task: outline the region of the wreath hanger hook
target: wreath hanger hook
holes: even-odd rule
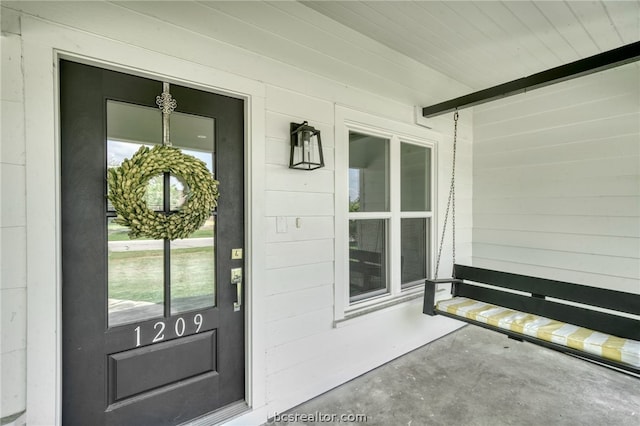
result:
[[[169,118],[170,114],[174,111],[177,106],[177,102],[170,93],[170,84],[167,82],[163,82],[163,90],[162,94],[156,97],[156,103],[162,112],[163,144],[165,146],[172,146],[170,139],[170,122]]]

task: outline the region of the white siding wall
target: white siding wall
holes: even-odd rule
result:
[[[413,106],[431,103],[467,91],[463,86],[295,3],[150,3],[3,2],[3,16],[21,17],[24,39],[30,29],[51,37],[78,42],[78,52],[100,60],[112,46],[161,54],[207,67],[210,73],[224,73],[253,81],[264,88],[266,104],[264,111],[265,139],[255,142],[266,155],[253,159],[252,172],[264,178],[265,192],[252,198],[263,215],[264,229],[254,229],[253,240],[265,243],[253,249],[265,253],[264,268],[252,273],[264,297],[253,300],[255,311],[264,312],[264,335],[254,336],[253,357],[266,356],[266,365],[252,385],[256,394],[265,393],[260,420],[291,407],[455,329],[459,323],[442,317],[424,317],[419,299],[354,319],[334,329],[334,238],[347,238],[335,235],[334,220],[334,125],[336,104],[405,123],[413,123]],[[36,258],[25,255],[25,199],[35,199],[37,194],[25,194],[24,138],[20,138],[24,121],[20,97],[11,98],[16,128],[6,135],[3,85],[2,183],[3,299],[11,297],[7,285],[18,287],[15,323],[11,333],[18,359],[9,364],[13,375],[2,379],[15,395],[2,393],[2,416],[25,409],[25,391],[30,393],[27,416],[34,423],[52,423],[55,387],[51,390],[50,403],[41,402],[56,375],[42,382],[33,376],[26,390],[24,356],[24,298],[25,271],[40,267]],[[287,169],[289,122],[307,120],[322,131],[326,168],[309,173]],[[462,118],[458,182],[459,239],[458,256],[471,257],[471,114]],[[440,203],[444,204],[448,192],[452,119],[445,117],[433,121],[436,130],[444,132],[438,148],[439,177],[438,188]],[[40,324],[30,321],[31,339],[56,340]],[[7,86],[21,95],[22,76],[19,65],[12,65],[13,75]],[[14,35],[9,44],[17,61],[20,56],[20,38]],[[39,104],[39,96],[27,90],[26,106]],[[14,320],[3,305],[2,330]],[[151,61],[142,70],[153,73],[165,73]],[[35,370],[45,354],[37,352],[30,360]],[[286,221],[286,232],[278,232],[276,218]],[[5,169],[12,174],[10,190],[6,191]],[[442,270],[450,271],[450,257],[444,256]],[[24,62],[34,63],[30,53],[25,53]],[[12,248],[9,254],[5,249],[5,240]],[[13,160],[4,159],[8,149]],[[37,105],[47,111],[52,105]],[[27,204],[27,212],[38,206]],[[27,123],[37,119],[26,115]],[[170,77],[180,80],[180,73]]]
[[[631,292],[640,293],[640,71],[636,63],[624,66],[478,107],[474,115],[473,259],[475,265]]]
[[[26,353],[26,253],[25,166],[24,105],[21,66],[21,42],[17,20],[12,20],[3,16],[1,42],[0,48],[2,53],[0,102],[1,132],[2,143],[0,147],[0,194],[1,198],[0,223],[0,310],[1,317],[0,364],[1,399],[0,404],[0,418],[23,411],[25,407]]]

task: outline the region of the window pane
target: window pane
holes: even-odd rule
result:
[[[164,258],[163,241],[144,239],[129,240],[128,228],[115,224],[112,218],[107,218],[108,249],[108,303],[109,327],[164,316]],[[151,146],[161,141],[161,113],[159,109],[112,101],[107,101],[107,167],[118,167],[125,158],[129,158],[143,145]],[[161,178],[150,181],[151,190],[147,192],[147,200],[154,209],[154,187],[162,186]],[[108,203],[108,210],[113,211],[112,203]]]
[[[199,116],[177,112],[173,112],[170,117],[171,119],[171,141],[173,145],[180,148],[187,154],[195,156],[203,160],[212,171],[212,154],[214,151],[215,120],[212,118]]]
[[[427,275],[427,261],[428,219],[424,218],[409,218],[401,220],[401,281],[403,287],[418,283],[422,283]]]
[[[171,241],[171,308],[172,314],[215,306],[215,257],[214,234],[214,215],[198,230],[191,234],[188,238]]]
[[[430,192],[430,163],[431,149],[426,147],[419,146],[406,143],[401,143],[401,207],[402,211],[428,211],[431,209],[430,202],[431,193]]]
[[[110,140],[124,142],[134,142],[138,144],[151,145],[162,143],[162,113],[159,108],[149,107],[109,100],[107,102],[107,138]],[[133,154],[135,151],[127,153],[118,152],[114,154],[122,158],[132,156],[127,154]],[[111,161],[111,157],[107,160]]]
[[[162,112],[157,108],[146,107],[109,100],[107,104],[107,167],[118,167],[125,158],[131,158],[142,145],[151,147],[162,143]],[[185,154],[190,155],[202,160],[214,174],[214,151],[215,119],[182,113],[174,112],[171,116],[171,141],[173,146],[180,148]],[[159,175],[149,180],[145,198],[150,209],[158,211],[163,210],[163,190],[164,180],[163,176]],[[188,190],[183,183],[181,177],[171,176],[170,185],[170,210],[177,210],[184,203]],[[113,207],[109,201],[108,210],[113,212]]]
[[[387,236],[386,225],[386,220],[380,219],[372,220],[349,220],[349,251],[350,285],[350,301],[356,301],[373,296],[386,293],[387,289],[386,258],[386,240]]]
[[[109,218],[107,226],[108,238],[108,300],[109,326],[113,326],[163,316],[164,310],[163,240],[130,240],[128,236],[128,228],[115,224],[113,218]]]
[[[350,132],[349,137],[349,212],[364,212],[389,211],[389,140],[383,138]]]
[[[170,265],[171,275],[171,315],[188,311],[216,306],[216,273],[214,233],[215,229],[215,218],[213,214],[201,227],[187,238],[171,241]],[[203,161],[209,170],[214,174],[215,121],[211,118],[181,113],[171,113],[171,138],[173,146],[181,148],[183,153],[193,156]],[[179,177],[171,176],[170,183],[170,210],[176,210],[184,203],[188,196],[189,189]]]

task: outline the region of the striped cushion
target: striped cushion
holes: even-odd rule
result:
[[[517,311],[462,297],[455,298],[438,302],[436,306],[436,310],[463,317],[500,328],[512,331],[562,345],[608,359],[640,368],[640,341],[622,338],[547,318]]]

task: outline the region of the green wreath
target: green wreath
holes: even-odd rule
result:
[[[158,145],[152,148],[142,147],[129,159],[125,159],[120,166],[108,169],[108,198],[114,206],[117,216],[115,223],[129,227],[129,234],[131,238],[147,237],[155,239],[170,239],[185,238],[201,227],[210,216],[217,204],[218,192],[218,183],[213,177],[203,161],[192,156],[183,154],[179,149],[170,146]],[[178,211],[169,214],[153,211],[148,208],[145,198],[146,191],[150,179],[166,172],[174,175],[186,185],[186,201]]]

